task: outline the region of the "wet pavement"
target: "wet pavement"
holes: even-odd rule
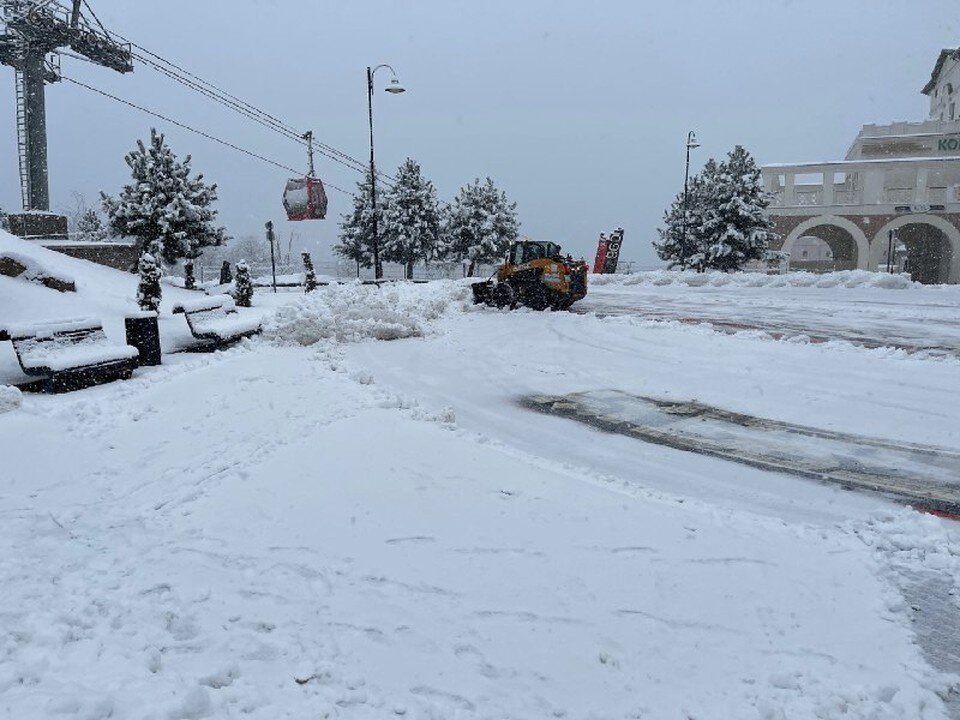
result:
[[[638,396],[615,390],[599,390],[563,395],[533,395],[522,398],[521,405],[537,411],[568,418],[611,432],[684,451],[715,457],[763,469],[839,485],[844,488],[878,493],[916,508],[960,518],[960,452],[948,448],[885,440],[787,423],[734,412],[690,401],[685,402]]]

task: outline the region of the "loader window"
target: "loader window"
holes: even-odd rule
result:
[[[511,249],[509,257],[509,261],[511,264],[518,265],[523,262],[523,254],[524,246],[521,244],[515,244]]]
[[[526,250],[524,259],[525,263],[535,259],[540,259],[545,257],[545,251],[543,245],[536,243],[531,243],[526,246]]]

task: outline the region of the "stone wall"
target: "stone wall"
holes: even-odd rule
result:
[[[93,262],[124,271],[131,271],[136,265],[138,258],[138,252],[135,245],[127,243],[113,242],[79,243],[63,243],[45,242],[44,247],[77,258]]]

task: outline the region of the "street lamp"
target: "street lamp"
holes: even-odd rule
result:
[[[378,222],[376,202],[376,177],[374,153],[373,118],[372,104],[374,84],[374,76],[377,70],[384,68],[389,69],[393,77],[385,91],[394,94],[404,93],[405,89],[400,83],[393,68],[387,64],[381,64],[372,68],[368,66],[367,71],[368,105],[370,144],[371,203],[372,218],[374,267],[375,277],[378,280],[382,278],[382,267],[380,262],[379,247]]]
[[[684,187],[683,202],[682,243],[684,243],[684,250],[686,249],[685,245],[687,241],[687,214],[688,186],[690,159],[690,150],[700,146],[698,142],[694,131],[689,131],[686,143],[686,161]],[[686,257],[683,258],[685,263]]]

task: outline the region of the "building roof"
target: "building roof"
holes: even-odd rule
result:
[[[951,58],[960,60],[960,48],[953,49],[947,48],[941,50],[931,75],[930,79],[920,92],[925,95],[929,95],[934,88],[938,77],[945,61]]]

